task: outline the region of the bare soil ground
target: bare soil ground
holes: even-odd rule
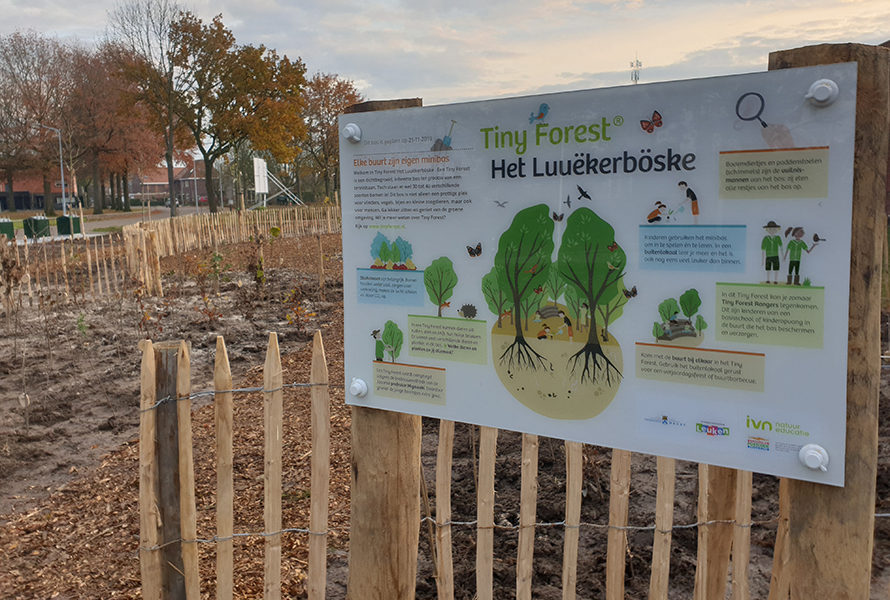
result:
[[[328,598],[345,598],[349,511],[349,412],[343,403],[341,250],[339,236],[323,236],[323,253],[327,284],[322,302],[316,280],[317,239],[277,240],[264,246],[266,283],[256,285],[256,247],[248,243],[221,249],[219,296],[214,290],[209,250],[163,260],[165,299],[137,299],[132,290],[116,298],[75,304],[50,303],[21,311],[18,318],[1,322],[0,353],[0,597],[21,599],[139,598],[138,523],[138,339],[186,339],[192,346],[192,390],[210,389],[216,335],[225,335],[236,387],[260,385],[269,330],[278,332],[286,382],[308,381],[311,332],[322,330],[330,370],[332,406],[332,475]],[[541,438],[537,522],[555,524],[538,528],[535,545],[534,598],[544,600],[561,598],[562,529],[565,501],[565,456],[562,442]],[[579,573],[579,599],[603,597],[609,494],[609,450],[586,445]],[[256,393],[235,396],[236,532],[262,532],[262,397]],[[501,431],[498,444],[495,520],[495,598],[514,597],[520,472],[520,435]],[[290,389],[285,394],[284,526],[308,527],[309,485],[309,393],[304,389]],[[777,479],[755,475],[751,574],[752,598],[766,598],[776,524]],[[207,400],[196,402],[193,418],[200,539],[214,536],[213,410]],[[474,521],[478,429],[460,423],[456,428],[452,503],[454,521]],[[646,527],[653,522],[656,477],[653,457],[634,455],[630,523]],[[262,588],[262,537],[236,539],[236,598],[260,597]],[[671,598],[690,598],[695,564],[696,529],[674,531],[671,568]],[[627,598],[647,597],[652,531],[628,532]],[[456,598],[474,598],[475,530],[473,526],[454,526]],[[308,539],[304,534],[284,535],[284,595],[304,598]],[[890,380],[882,382],[881,437],[877,513],[890,513],[890,414],[887,402]],[[890,518],[876,519],[873,598],[885,598],[890,580]],[[696,464],[679,464],[675,524],[694,523],[697,488]],[[426,525],[422,528],[417,596],[421,599],[437,597]],[[433,493],[438,421],[424,420],[423,462],[427,488]],[[202,597],[213,598],[214,546],[201,544]],[[29,412],[19,403],[22,393],[31,398]]]

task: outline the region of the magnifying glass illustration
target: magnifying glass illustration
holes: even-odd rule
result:
[[[737,101],[735,110],[738,118],[744,121],[759,121],[763,128],[767,128],[768,126],[761,117],[765,107],[765,101],[762,95],[757,92],[748,92],[741,95]]]

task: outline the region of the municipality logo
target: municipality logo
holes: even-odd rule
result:
[[[710,437],[727,437],[730,435],[730,431],[729,427],[722,423],[708,422],[697,422],[695,425],[695,431],[698,433],[702,433]]]
[[[647,417],[643,419],[647,422],[654,423],[668,426],[679,427],[685,427],[687,423],[674,418],[667,415],[662,414],[657,416]]]
[[[747,442],[747,447],[751,449],[763,451],[770,451],[770,443],[769,439],[761,437],[749,436]]]

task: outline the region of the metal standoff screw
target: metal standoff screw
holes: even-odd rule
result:
[[[827,106],[833,103],[839,97],[839,90],[838,86],[833,80],[827,79],[821,79],[812,83],[805,97],[813,104],[817,106]]]
[[[361,398],[367,395],[368,391],[368,387],[365,381],[361,379],[357,378],[352,378],[349,386],[349,390],[350,394],[356,397]]]
[[[348,123],[343,129],[342,133],[345,138],[349,141],[353,143],[357,143],[361,141],[362,133],[360,128],[357,124],[353,123]]]
[[[799,459],[805,466],[813,470],[820,470],[827,473],[827,467],[829,463],[829,456],[826,450],[822,447],[816,444],[806,444],[799,450]]]

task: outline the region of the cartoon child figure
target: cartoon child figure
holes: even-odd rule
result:
[[[800,265],[802,254],[804,250],[809,254],[812,250],[819,242],[818,236],[816,236],[812,245],[808,247],[807,243],[802,239],[805,234],[804,228],[799,227],[790,227],[786,229],[785,234],[786,240],[790,234],[792,239],[787,243],[784,258],[790,257],[788,265],[787,285],[792,285],[792,275],[793,277],[793,285],[800,285]]]
[[[649,213],[647,217],[647,223],[654,223],[659,222],[663,220],[663,215],[667,212],[667,208],[665,204],[659,201],[656,201],[654,210]]]
[[[688,185],[686,181],[679,181],[678,186],[681,192],[685,193],[686,201],[690,202],[691,211],[693,218],[693,223],[698,225],[699,206],[697,197],[695,193]]]
[[[542,340],[547,339],[548,336],[550,336],[550,328],[548,325],[544,325],[542,330],[538,332],[537,336],[536,336],[538,340]]]
[[[763,239],[761,246],[764,265],[766,273],[766,283],[778,284],[778,275],[780,268],[780,260],[779,253],[782,246],[782,241],[779,233],[782,228],[771,219],[764,227],[766,234]],[[769,281],[773,272],[773,281]]]
[[[558,316],[562,318],[564,323],[564,327],[567,328],[568,337],[569,341],[572,341],[573,337],[572,322],[565,313],[561,310],[558,311]]]

